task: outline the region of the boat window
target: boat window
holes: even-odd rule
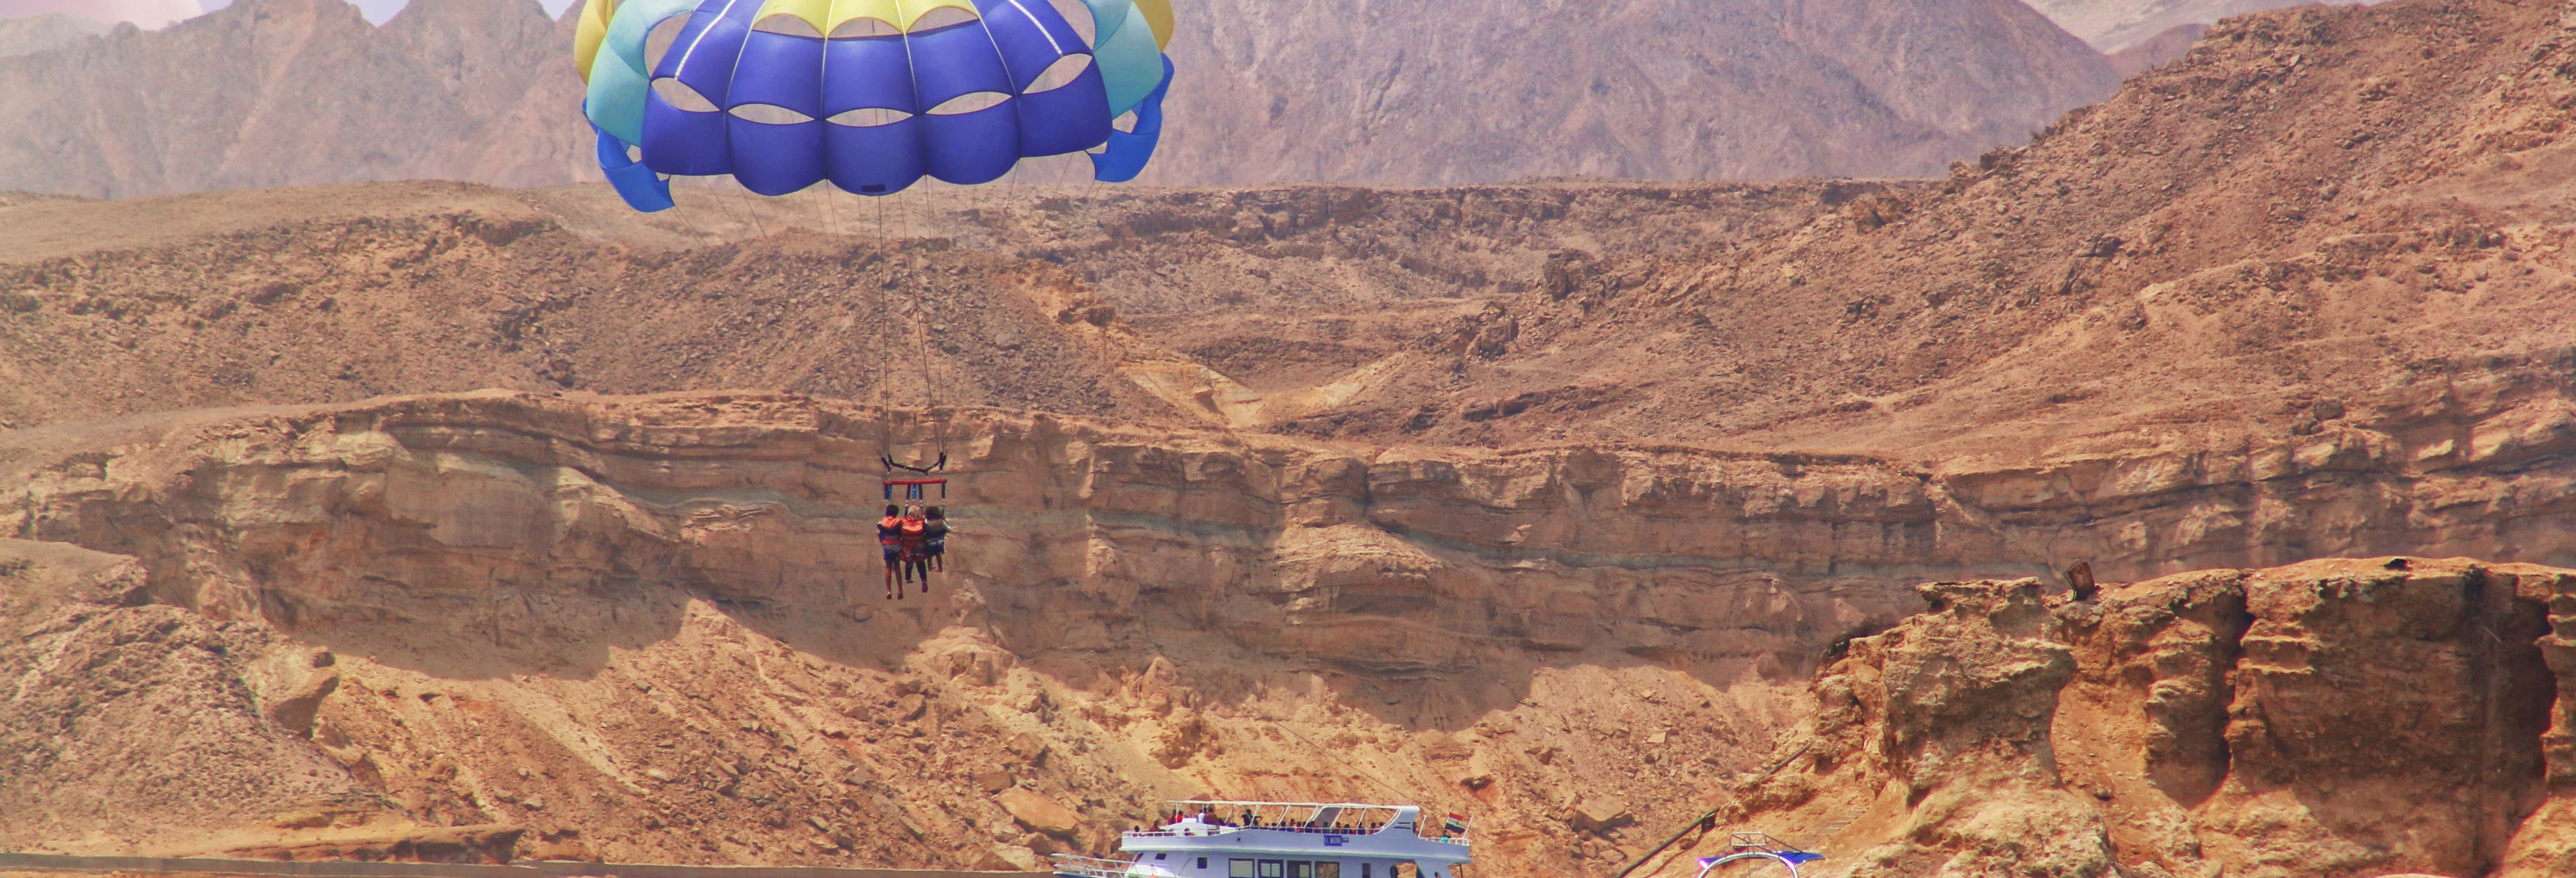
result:
[[[1360,878],[1372,878],[1372,864],[1364,860],[1360,865]]]
[[[1312,865],[1311,861],[1288,861],[1288,878],[1314,878]]]
[[[1166,860],[1168,857],[1168,853],[1155,853],[1155,860]]]
[[[1256,878],[1254,861],[1250,859],[1231,859],[1229,865],[1229,878]]]
[[[1196,868],[1202,870],[1208,868],[1208,859],[1205,857],[1198,857],[1196,860]]]
[[[1278,860],[1259,860],[1257,878],[1284,878],[1284,861]]]
[[[1341,878],[1340,869],[1341,865],[1340,861],[1319,861],[1314,864],[1315,871],[1313,878]]]

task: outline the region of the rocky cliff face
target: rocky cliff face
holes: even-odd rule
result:
[[[1323,179],[1425,184],[1573,175],[1676,178],[1931,175],[1950,161],[2021,139],[2062,112],[2107,95],[2115,79],[2103,57],[2010,0],[1915,0],[1902,4],[1810,3],[1724,9],[1658,0],[1540,10],[1502,4],[1431,9],[1410,4],[1225,1],[1188,8],[1172,51],[1183,73],[1171,101],[1172,127],[1147,183],[1216,184]],[[526,0],[417,0],[379,29],[340,0],[247,0],[158,32],[136,32],[0,64],[0,117],[21,136],[0,143],[0,188],[113,197],[287,185],[427,178],[528,186],[597,179],[570,54],[570,17],[555,23]]]
[[[2265,570],[2200,572],[2105,588],[2096,599],[2044,598],[2037,580],[1936,583],[1918,589],[1933,609],[1882,634],[1858,639],[1813,684],[1821,713],[1784,743],[1785,769],[1741,788],[1716,825],[1764,831],[1827,853],[1822,875],[1903,875],[2012,869],[2059,875],[2374,875],[2394,872],[2509,876],[2563,875],[2576,861],[2576,827],[2569,809],[2566,610],[2576,599],[2576,570],[2414,558],[2321,561]],[[1688,861],[1677,856],[1662,874],[1688,874]],[[1699,844],[1719,851],[1721,832]]]
[[[15,792],[48,803],[0,825],[9,842],[105,851],[386,850],[459,825],[612,857],[965,865],[1027,862],[1033,851],[1105,849],[1110,829],[1149,814],[1157,795],[1413,797],[1480,815],[1497,868],[1604,868],[1642,850],[1645,827],[1680,821],[1804,712],[1785,686],[1834,643],[1890,625],[1913,605],[1898,583],[2007,570],[2089,550],[2112,577],[2218,555],[2364,550],[2383,541],[2544,555],[2568,535],[2460,503],[2424,503],[2408,531],[2354,529],[2340,516],[2282,518],[2248,543],[2106,542],[2213,506],[2196,490],[2167,487],[2117,510],[2046,503],[2055,486],[2099,478],[2058,473],[1943,474],[1857,456],[1737,453],[1674,447],[1365,450],[1293,439],[977,409],[894,411],[784,396],[561,397],[492,393],[54,426],[6,433],[0,530],[82,558],[63,597],[12,605],[25,636],[0,661],[56,696],[13,706],[31,732],[0,741],[22,765]],[[2077,669],[2028,583],[2018,610],[1977,617],[2016,669],[1950,701],[1908,694],[1934,714],[1892,737],[1888,757],[1922,772],[2024,770],[2018,752],[1981,744],[1998,721],[2045,729],[2017,685],[2055,691]],[[923,457],[945,442],[957,462],[954,571],[927,600],[883,601],[872,534],[878,453]],[[86,768],[133,744],[112,724],[188,692],[246,743],[94,778]],[[159,837],[132,822],[161,786],[203,774],[237,779]],[[2386,492],[2341,470],[2303,470],[2257,490],[2304,484],[2299,509],[2351,509]],[[2180,755],[2158,783],[2214,783]],[[2478,483],[2525,495],[2548,483],[2497,474]],[[2212,745],[2186,734],[2166,745],[2187,756]],[[1986,605],[1933,594],[1952,616]],[[2164,472],[2170,462],[2124,461],[2125,473]]]
[[[1781,685],[1825,637],[1900,611],[1873,579],[1927,537],[1920,487],[1867,461],[1794,461],[1649,449],[1367,456],[1321,445],[982,410],[894,413],[794,398],[718,395],[627,400],[481,395],[11,433],[7,531],[43,542],[20,554],[71,596],[11,609],[23,634],[0,660],[48,697],[11,704],[9,793],[31,802],[0,822],[5,843],[95,850],[356,852],[376,856],[458,826],[616,858],[1024,866],[1035,851],[1106,849],[1110,829],[1144,819],[1157,795],[1394,796],[1489,815],[1496,868],[1619,859],[1638,819],[1666,820],[1795,713]],[[877,453],[924,454],[945,434],[958,461],[953,571],[931,595],[883,601],[873,541]],[[97,776],[87,766],[169,735],[241,740]],[[225,779],[176,812],[152,808],[162,788],[200,776]],[[184,698],[197,731],[133,720]]]

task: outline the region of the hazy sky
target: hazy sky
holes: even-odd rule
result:
[[[51,12],[67,12],[106,22],[131,21],[142,27],[157,28],[177,20],[229,5],[234,0],[0,0],[0,17],[19,17]],[[381,23],[389,19],[405,5],[408,0],[354,0],[370,20]],[[576,0],[538,0],[550,14],[559,15]]]
[[[370,20],[380,24],[388,20],[406,4],[408,0],[350,0],[359,7]],[[559,15],[575,0],[538,0],[551,15]],[[201,0],[202,8],[208,11],[229,5],[233,0]],[[0,0],[1,4],[10,0]]]

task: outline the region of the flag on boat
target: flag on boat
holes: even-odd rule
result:
[[[1464,834],[1467,828],[1464,816],[1452,813],[1447,815],[1445,826],[1447,832],[1453,834]]]

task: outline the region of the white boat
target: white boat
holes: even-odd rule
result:
[[[1446,820],[1426,836],[1417,805],[1192,800],[1171,802],[1173,819],[1158,828],[1122,833],[1120,848],[1125,860],[1056,854],[1056,875],[1066,878],[1457,878],[1453,868],[1470,860],[1465,824]]]

